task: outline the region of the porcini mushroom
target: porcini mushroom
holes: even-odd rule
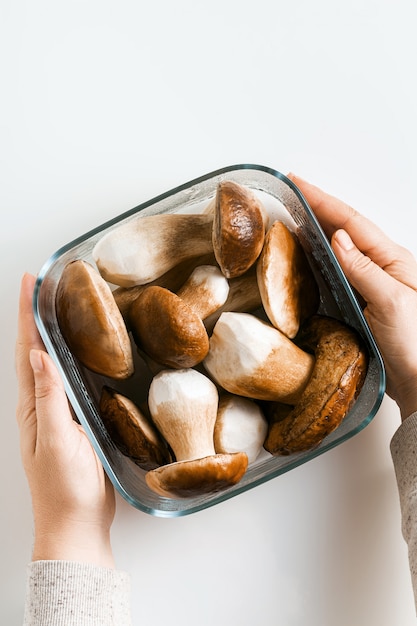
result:
[[[217,266],[211,265],[200,265],[194,269],[189,277],[177,292],[177,295],[193,309],[199,316],[203,320],[215,312],[226,302],[229,292],[229,283]]]
[[[130,340],[123,318],[115,302],[110,288],[106,282],[90,264],[83,260],[77,260],[66,264],[59,281],[56,296],[56,309],[58,323],[63,336],[74,356],[87,368],[97,373],[116,379],[124,379],[130,377],[134,370],[133,358]]]
[[[213,217],[205,214],[186,214],[172,213],[135,218],[114,228],[102,237],[95,245],[92,254],[101,275],[108,281],[114,284],[126,287],[145,284],[154,281],[183,260],[207,254],[212,252],[212,231]]]
[[[152,285],[156,285],[167,288],[171,291],[176,292],[185,282],[195,268],[201,265],[215,265],[215,258],[213,252],[201,257],[195,257],[191,259],[186,259],[177,264],[161,276],[146,285],[135,285],[131,287],[117,287],[113,292],[114,299],[121,312],[127,326],[129,329],[129,310],[132,303],[147,286]]]
[[[367,368],[367,356],[358,333],[338,320],[322,316],[313,316],[301,331],[297,340],[304,348],[313,350],[315,354],[315,364],[311,378],[298,401],[290,412],[286,409],[283,415],[279,404],[272,405],[270,428],[264,446],[267,451],[274,455],[285,455],[314,448],[328,435],[338,427],[349,411],[362,388]]]
[[[256,261],[261,251],[264,242],[266,221],[264,208],[260,201],[250,189],[232,181],[224,181],[218,184],[215,201],[213,225],[213,247],[216,258],[221,270],[228,279],[239,276],[246,272]]]
[[[130,307],[130,324],[135,342],[153,360],[168,367],[179,368],[192,367],[204,360],[209,348],[209,339],[202,319],[224,303],[229,289],[227,280],[216,266],[203,266],[196,269],[177,294],[158,286],[147,287]]]
[[[227,393],[222,393],[219,400],[219,404],[214,431],[214,446],[217,453],[228,453],[242,451],[247,454],[249,464],[254,463],[263,447],[268,429],[268,422],[258,404],[251,399]]]
[[[157,430],[150,420],[131,399],[106,385],[102,390],[99,406],[102,420],[111,438],[120,451],[131,459],[144,470],[150,470],[170,462],[172,460],[167,447]]]
[[[196,496],[211,492],[215,492],[235,484],[241,479],[247,468],[247,455],[243,452],[228,454],[216,454],[214,447],[213,434],[218,405],[218,393],[216,387],[207,377],[193,369],[164,370],[155,376],[150,386],[148,400],[150,412],[157,427],[172,449],[175,456],[175,462],[148,472],[145,478],[148,485],[155,493],[170,498],[183,498]]]
[[[208,332],[211,333],[215,324],[220,316],[222,312],[228,311],[241,312],[252,312],[262,306],[262,301],[258,285],[256,273],[256,267],[252,266],[246,273],[238,277],[233,278],[228,281],[229,285],[229,291],[227,299],[224,304],[210,315],[204,319],[204,324]]]
[[[222,387],[231,393],[259,400],[273,400],[291,404],[298,400],[310,377],[314,366],[314,357],[297,346],[282,333],[269,324],[248,313],[223,312],[215,325],[210,341],[210,349],[203,363],[210,376]]]
[[[283,222],[275,221],[266,234],[265,242],[257,264],[257,277],[259,289],[265,311],[271,323],[278,329],[290,338],[294,338],[300,328],[300,323],[316,312],[319,304],[319,290],[314,276],[302,247],[299,241]]]

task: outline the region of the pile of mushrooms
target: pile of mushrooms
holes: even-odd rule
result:
[[[202,214],[170,214],[136,217],[109,231],[95,245],[92,256],[95,266],[79,259],[66,265],[56,295],[57,318],[62,334],[73,354],[85,367],[116,382],[134,376],[133,349],[145,360],[152,374],[146,406],[143,410],[118,391],[104,383],[99,407],[102,420],[116,446],[145,471],[146,484],[158,495],[170,498],[185,498],[215,492],[238,483],[262,451],[278,456],[314,448],[345,418],[362,387],[367,367],[366,353],[356,332],[340,321],[317,315],[320,293],[313,272],[297,236],[281,220],[270,223],[268,214],[253,191],[230,180],[219,183],[214,199]]]

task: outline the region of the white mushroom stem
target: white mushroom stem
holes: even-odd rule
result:
[[[312,372],[315,360],[313,356],[303,351],[273,326],[247,313],[224,312],[220,317],[214,328],[210,341],[210,350],[203,363],[210,376],[221,386],[231,393],[262,400],[274,400],[290,404],[295,404],[307,384]]]
[[[93,258],[102,276],[111,283],[126,287],[152,282],[183,260],[212,252],[212,230],[213,216],[201,214],[179,214],[175,213],[141,217],[136,217],[111,230],[98,241],[93,250]]]
[[[229,292],[229,285],[228,281],[217,266],[211,265],[203,265],[196,268],[181,288],[177,291],[177,295],[191,307],[196,313],[203,320],[221,307],[226,302]]]
[[[242,451],[247,454],[249,464],[255,461],[263,447],[268,430],[268,422],[260,408],[253,400],[232,394],[221,394],[214,432],[214,441],[216,453],[232,453]]]
[[[261,307],[262,301],[258,285],[256,273],[256,268],[252,268],[241,276],[229,280],[229,291],[227,299],[224,304],[208,317],[204,319],[204,324],[208,332],[211,332],[222,312],[228,311],[243,312],[251,312]]]
[[[164,370],[155,376],[150,386],[148,402],[152,417],[157,427],[171,447],[177,461],[183,461],[203,458],[215,454],[213,439],[213,432],[217,414],[218,402],[218,392],[212,381],[202,374],[192,369]]]

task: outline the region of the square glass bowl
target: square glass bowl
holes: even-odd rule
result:
[[[36,322],[46,348],[56,363],[64,381],[67,394],[77,418],[84,428],[114,486],[131,505],[146,513],[163,517],[179,516],[193,513],[237,495],[296,467],[336,446],[356,434],[370,422],[379,408],[385,389],[385,375],[382,360],[354,293],[347,281],[318,222],[298,188],[280,172],[263,166],[243,164],[226,167],[184,184],[114,218],[59,249],[42,267],[36,282],[33,303]],[[194,213],[203,211],[215,194],[218,183],[225,180],[231,180],[251,188],[262,201],[272,219],[280,219],[296,233],[306,252],[320,288],[320,313],[338,318],[357,330],[363,340],[369,354],[369,364],[364,385],[353,407],[339,427],[312,450],[287,456],[274,457],[263,451],[238,484],[220,492],[186,499],[170,499],[158,496],[147,487],[144,470],[120,452],[109,436],[100,417],[98,404],[103,386],[108,385],[125,394],[139,405],[145,401],[152,374],[140,362],[136,364],[136,371],[132,379],[120,382],[93,373],[79,364],[67,346],[58,326],[55,302],[57,287],[63,270],[67,263],[76,259],[83,259],[95,266],[91,251],[102,236],[122,223],[137,217],[176,212]]]

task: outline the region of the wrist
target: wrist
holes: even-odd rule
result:
[[[84,524],[72,524],[68,527],[54,528],[35,528],[35,537],[32,557],[32,561],[43,560],[61,560],[82,562],[109,568],[115,568],[110,538],[110,531]]]

